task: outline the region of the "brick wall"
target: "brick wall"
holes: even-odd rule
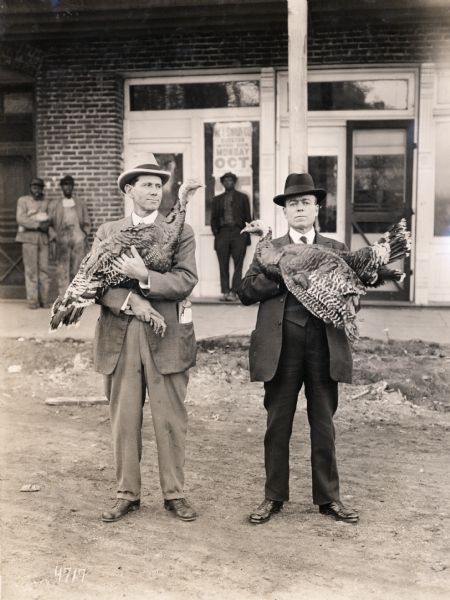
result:
[[[76,178],[76,193],[86,201],[94,222],[94,230],[104,221],[121,217],[123,213],[123,200],[115,185],[122,168],[123,136],[123,72],[179,69],[263,66],[267,65],[284,66],[286,62],[286,37],[276,38],[266,31],[255,38],[254,34],[239,34],[223,36],[200,34],[192,36],[187,33],[172,32],[142,40],[123,40],[115,41],[85,40],[69,43],[39,44],[45,58],[36,75],[36,106],[37,172],[48,183],[47,197],[54,198],[60,194],[59,180],[62,175],[70,174]]]
[[[122,168],[123,136],[123,73],[146,72],[174,69],[212,68],[287,67],[287,33],[261,31],[205,33],[173,30],[149,35],[144,39],[81,40],[77,41],[27,43],[26,50],[33,57],[36,76],[36,118],[37,170],[49,186],[47,192],[49,199],[60,195],[59,178],[67,173],[75,176],[77,194],[86,200],[94,221],[94,230],[101,222],[122,216],[123,201],[116,187],[116,179]],[[319,23],[313,22],[310,32],[308,49],[310,66],[356,64],[395,64],[433,61],[443,56],[450,56],[450,26],[448,22],[414,21],[391,24],[375,21],[370,24],[365,20],[349,18],[344,24],[325,19]],[[0,54],[8,58],[8,64],[14,67],[15,44],[8,44]],[[16,44],[17,56],[24,60],[23,44]]]
[[[345,23],[326,20],[313,25],[308,41],[308,61],[311,66],[322,65],[361,64],[391,64],[433,62],[441,60],[450,61],[450,20],[423,20],[411,19],[392,23],[379,20],[369,22],[362,17],[352,18],[351,13]]]

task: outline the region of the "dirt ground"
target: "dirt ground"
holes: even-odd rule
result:
[[[291,501],[267,525],[253,526],[246,521],[247,514],[262,499],[264,414],[261,385],[248,382],[245,339],[216,340],[201,344],[197,368],[193,368],[187,404],[190,417],[186,469],[186,493],[201,515],[195,523],[181,523],[162,508],[150,411],[146,411],[144,423],[143,493],[141,510],[112,525],[100,522],[100,512],[114,502],[115,489],[107,405],[60,407],[44,405],[45,398],[60,396],[101,396],[102,378],[92,372],[92,343],[12,339],[2,341],[0,403],[2,414],[2,599],[137,600],[169,599],[240,600],[401,600],[450,598],[449,454],[450,408],[450,348],[416,342],[383,344],[361,339],[356,351],[356,384],[341,387],[336,423],[342,499],[361,513],[359,525],[342,524],[319,514],[311,501],[308,431],[304,398],[300,397],[291,448]],[[22,485],[38,485],[39,491],[21,492]]]

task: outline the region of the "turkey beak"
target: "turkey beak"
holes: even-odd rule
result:
[[[248,232],[247,226],[248,228],[249,222],[248,224],[246,221],[245,226],[240,232],[240,234]]]

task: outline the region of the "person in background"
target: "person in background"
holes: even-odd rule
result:
[[[73,176],[67,175],[60,180],[62,192],[62,197],[51,202],[49,206],[49,213],[51,224],[50,237],[56,246],[56,271],[59,296],[63,295],[69,284],[77,272],[87,249],[86,241],[91,227],[90,218],[85,204],[82,199],[72,197],[75,183]]]
[[[30,182],[30,194],[19,198],[17,204],[16,219],[18,226],[16,241],[22,243],[22,253],[25,277],[26,293],[29,309],[36,309],[40,307],[48,308],[51,304],[49,300],[49,273],[48,266],[49,244],[49,237],[48,233],[50,222],[48,211],[48,203],[44,196],[44,181],[37,177]]]
[[[220,269],[221,301],[233,301],[237,300],[236,292],[242,278],[242,269],[246,251],[246,247],[250,244],[250,236],[246,234],[241,235],[240,232],[247,222],[252,221],[248,196],[236,190],[237,175],[228,171],[219,179],[226,191],[213,198],[211,220],[211,228],[215,239],[214,248],[217,254]],[[234,265],[234,271],[231,289],[229,271],[230,255],[233,259]]]

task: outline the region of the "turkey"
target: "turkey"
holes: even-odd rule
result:
[[[51,310],[50,329],[54,330],[64,325],[77,324],[85,308],[99,300],[108,288],[121,286],[125,283],[130,284],[131,280],[116,270],[113,261],[124,253],[131,254],[131,246],[135,247],[148,269],[164,273],[171,269],[174,255],[177,249],[185,220],[187,203],[198,188],[202,187],[197,181],[189,180],[181,185],[176,203],[163,222],[132,226],[113,234],[91,249],[83,260],[77,273],[63,296],[56,299]],[[165,320],[160,313],[153,308],[150,323],[156,334],[163,336],[166,328]]]
[[[315,316],[327,323],[344,330],[350,342],[355,342],[358,338],[358,330],[356,320],[356,311],[359,306],[359,298],[366,293],[366,288],[378,286],[389,280],[401,281],[405,275],[398,270],[390,269],[384,266],[408,255],[411,247],[411,237],[406,228],[406,223],[404,219],[391,227],[376,243],[353,252],[346,250],[339,250],[315,244],[293,244],[277,247],[272,244],[272,230],[260,220],[252,221],[241,231],[260,236],[255,252],[255,258],[265,276],[284,283],[289,291]]]

